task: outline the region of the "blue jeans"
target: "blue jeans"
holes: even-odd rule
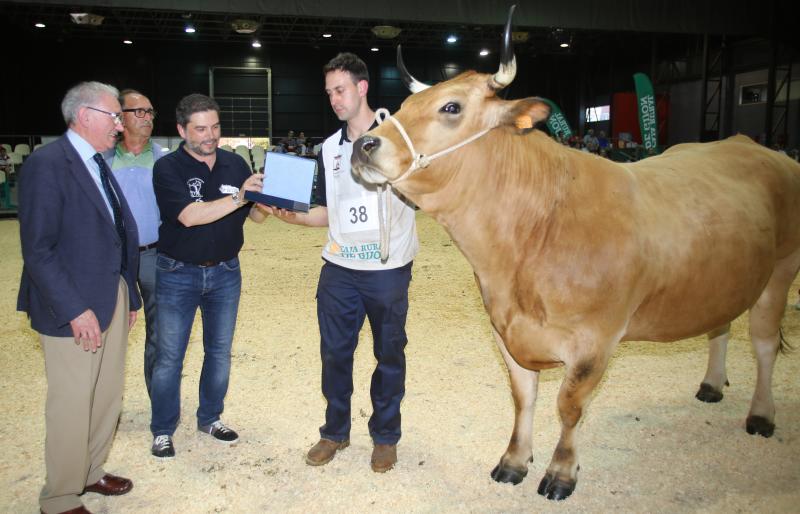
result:
[[[325,423],[320,429],[321,437],[336,441],[348,440],[351,427],[351,409],[353,357],[365,316],[369,318],[374,343],[373,352],[377,365],[372,375],[370,391],[373,411],[368,423],[369,432],[375,444],[396,444],[401,437],[401,422],[400,407],[405,391],[406,365],[404,351],[407,341],[405,325],[408,308],[408,289],[411,278],[412,263],[396,269],[370,271],[352,270],[326,262],[321,271],[317,293],[317,309],[321,340],[322,378],[322,392],[327,401]]]
[[[202,267],[175,260],[163,254],[158,254],[156,268],[156,292],[158,307],[158,342],[155,365],[151,379],[151,404],[152,408],[151,431],[154,436],[174,434],[180,417],[180,384],[184,358],[197,308],[202,312],[204,357],[199,386],[198,426],[208,425],[218,420],[224,408],[224,398],[228,388],[231,358],[231,349],[241,289],[241,276],[238,257],[211,267]]]
[[[157,338],[156,303],[156,266],[157,248],[151,248],[140,253],[138,281],[143,301],[146,333],[144,351],[144,375],[147,391],[150,396],[151,387],[150,383],[156,357]]]

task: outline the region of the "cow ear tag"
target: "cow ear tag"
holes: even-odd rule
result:
[[[521,130],[532,129],[533,127],[533,121],[531,117],[526,114],[522,114],[524,115],[517,116],[515,120],[515,124],[517,128]]]

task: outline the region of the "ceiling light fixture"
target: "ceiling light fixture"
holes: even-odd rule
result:
[[[43,23],[39,22],[40,23],[35,23],[35,27],[38,28],[44,28],[47,26]]]
[[[70,13],[70,16],[73,23],[80,25],[84,25],[99,26],[103,23],[104,17],[102,16],[90,13]]]
[[[125,39],[124,41],[123,39],[123,43],[127,45],[132,45],[133,43],[133,41],[128,39]]]
[[[183,30],[187,33],[191,34],[196,32],[196,30],[193,25],[186,25],[185,29]]]
[[[332,36],[332,34],[330,33],[323,33],[322,36],[324,38],[331,38]]]
[[[453,44],[457,42],[458,40],[457,36],[453,35],[449,35],[446,40],[447,42],[448,43]]]
[[[372,47],[370,50],[373,52],[378,52],[379,50],[379,48],[377,47]]]
[[[569,43],[565,42],[561,42],[559,46],[562,48],[568,48],[570,46]]]
[[[254,40],[251,45],[254,48],[261,48],[262,45],[261,44],[258,40]]]
[[[372,27],[371,32],[377,37],[384,39],[392,39],[397,37],[402,31],[400,28],[388,25],[379,25]]]
[[[234,31],[240,34],[252,34],[256,32],[260,26],[260,25],[257,21],[249,19],[234,19],[230,24]]]
[[[487,49],[481,49],[479,53],[480,56],[487,56],[489,54],[489,50]]]

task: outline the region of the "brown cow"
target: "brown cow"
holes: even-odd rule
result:
[[[577,478],[576,426],[618,343],[623,340],[671,341],[708,333],[714,348],[706,377],[706,390],[718,395],[725,381],[724,349],[729,323],[749,308],[751,338],[757,360],[757,382],[746,424],[747,431],[768,437],[773,434],[775,410],[771,390],[772,369],[781,343],[780,326],[789,288],[800,266],[800,165],[741,136],[706,144],[682,144],[638,163],[624,165],[564,147],[532,127],[548,117],[548,107],[537,98],[505,101],[495,94],[513,80],[515,62],[510,53],[495,76],[468,72],[427,89],[407,74],[400,58],[398,64],[413,92],[395,115],[354,143],[353,170],[368,183],[390,184],[443,225],[474,269],[497,342],[509,370],[516,413],[511,440],[492,476],[496,481],[520,483],[532,458],[532,421],[540,370],[562,365],[567,368],[557,401],[562,427],[561,436],[538,492],[550,499],[565,499],[574,489]]]

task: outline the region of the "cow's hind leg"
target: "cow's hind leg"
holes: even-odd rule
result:
[[[728,384],[726,369],[726,353],[730,332],[730,323],[708,333],[709,347],[709,354],[707,370],[704,378],[695,397],[704,402],[714,403],[722,400],[723,396],[722,387]]]
[[[780,322],[786,306],[788,291],[800,265],[800,249],[789,257],[778,262],[768,283],[758,300],[750,311],[750,336],[757,362],[757,382],[746,423],[746,429],[749,434],[758,434],[768,438],[772,435],[775,427],[774,422],[775,410],[771,387],[774,365],[781,343]]]
[[[608,356],[584,356],[580,361],[567,365],[566,374],[558,395],[558,408],[561,420],[562,430],[561,435],[545,475],[539,484],[538,493],[552,500],[566,499],[574,491],[577,481],[577,472],[579,468],[576,445],[576,437],[577,425],[591,398],[592,392],[601,379],[608,363]]]
[[[493,330],[494,337],[501,353],[508,368],[515,408],[515,420],[512,435],[507,449],[497,466],[491,471],[491,476],[495,481],[516,484],[520,483],[526,475],[528,463],[532,461],[532,434],[533,416],[538,387],[539,372],[526,369],[520,366],[511,356],[500,336]]]

